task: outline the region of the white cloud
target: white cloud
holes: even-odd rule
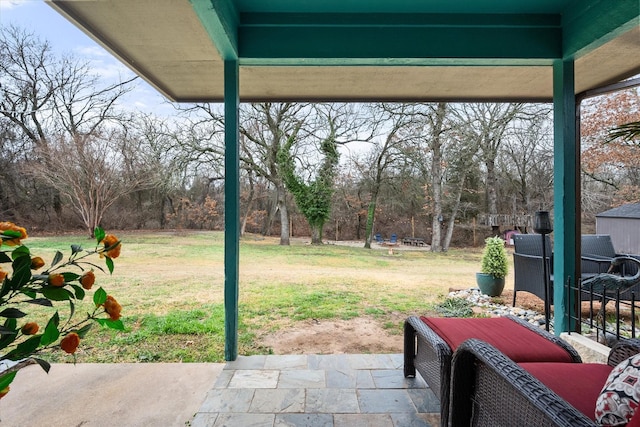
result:
[[[8,10],[16,8],[20,6],[34,0],[0,0],[0,10]]]
[[[82,57],[93,57],[98,58],[111,57],[111,55],[101,47],[97,45],[93,46],[78,46],[73,48],[73,52],[78,55]]]

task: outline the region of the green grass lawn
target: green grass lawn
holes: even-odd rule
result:
[[[271,352],[261,341],[261,336],[287,328],[293,328],[310,319],[350,319],[367,316],[373,319],[391,334],[400,334],[405,316],[433,311],[433,304],[441,301],[451,288],[467,288],[475,286],[475,274],[480,264],[480,250],[451,250],[445,254],[425,251],[387,251],[337,245],[312,246],[295,239],[289,247],[278,245],[278,239],[250,236],[242,239],[240,250],[239,353],[245,355]],[[123,245],[112,276],[97,272],[96,286],[102,286],[121,303],[125,332],[118,332],[95,326],[82,344],[77,356],[78,362],[221,362],[224,358],[224,265],[223,234],[219,232],[194,232],[179,231],[156,233],[118,233]],[[82,244],[88,248],[94,243],[85,236],[66,235],[61,237],[30,237],[25,241],[34,255],[42,256],[48,264],[57,249],[68,255],[70,244]],[[58,362],[71,360],[60,352],[54,352],[46,358]],[[77,306],[78,316],[90,310],[91,298],[87,298],[86,306]]]

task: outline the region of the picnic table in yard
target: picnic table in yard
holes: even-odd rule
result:
[[[426,244],[424,238],[405,237],[402,241],[403,245],[416,246],[425,246]]]

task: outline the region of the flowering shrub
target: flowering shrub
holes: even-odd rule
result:
[[[48,372],[51,364],[35,355],[46,349],[58,347],[75,358],[75,352],[94,321],[104,326],[120,330],[125,329],[120,318],[121,305],[101,287],[93,292],[94,310],[79,321],[74,321],[76,302],[83,300],[95,283],[94,269],[105,271],[102,267],[90,261],[89,257],[96,254],[105,260],[106,267],[111,275],[114,268],[113,260],[120,255],[121,243],[114,235],[107,235],[102,228],[95,228],[96,246],[93,250],[84,250],[78,245],[71,245],[71,253],[65,262],[63,252],[57,251],[48,267],[41,271],[47,264],[42,258],[31,254],[30,249],[21,242],[28,237],[26,230],[10,222],[0,222],[0,398],[9,391],[9,386],[20,369],[35,362]],[[27,309],[35,305],[55,310],[46,323],[40,324],[29,316]],[[62,324],[56,305],[66,305],[69,309],[68,317]],[[66,271],[72,268],[80,272]]]

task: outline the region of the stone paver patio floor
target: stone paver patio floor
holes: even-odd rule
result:
[[[330,355],[281,355],[240,356],[236,361],[228,362],[191,422],[192,427],[240,426],[245,427],[263,427],[285,426],[314,427],[349,426],[386,427],[435,426],[439,424],[439,401],[421,378],[403,378],[403,354],[334,354]]]

